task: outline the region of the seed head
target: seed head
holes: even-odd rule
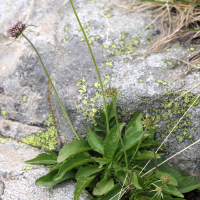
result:
[[[169,184],[170,182],[170,178],[168,174],[164,174],[166,175],[162,176],[161,180],[163,183],[164,184]]]
[[[143,124],[147,129],[150,129],[154,127],[154,123],[151,118],[146,118],[148,119],[144,119]]]
[[[13,23],[10,29],[11,37],[18,37],[22,32],[25,28],[25,23],[20,22],[16,21],[17,22]]]
[[[105,93],[106,97],[109,97],[114,98],[117,94],[118,92],[116,88],[110,88],[106,90]]]

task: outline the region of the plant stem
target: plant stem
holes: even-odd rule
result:
[[[53,84],[48,74],[46,69],[40,56],[38,52],[30,40],[22,33],[22,35],[31,45],[35,51],[41,63],[47,77],[53,89],[59,103],[66,118],[67,118],[68,122],[72,129],[77,139],[80,140],[80,139],[73,126],[67,114],[61,101]]]
[[[121,144],[123,148],[125,159],[126,165],[127,170],[128,168],[128,162],[125,148],[121,135],[121,134],[119,126],[118,119],[116,111],[116,107],[115,100],[114,98],[116,98],[115,96],[113,99],[113,106],[115,115],[116,123],[119,135],[119,136],[121,143]]]
[[[72,0],[70,0],[71,5],[73,9],[74,13],[83,33],[85,39],[91,55],[93,61],[95,66],[98,77],[100,84],[101,88],[101,92],[103,96],[104,106],[106,116],[107,130],[107,134],[109,134],[109,126],[108,115],[106,102],[104,90],[101,78],[96,62],[92,51],[88,40],[84,30],[77,14],[74,6]]]
[[[137,153],[143,138],[146,131],[146,129],[145,129],[139,142],[136,150],[134,154],[131,159],[132,160],[135,156]]]

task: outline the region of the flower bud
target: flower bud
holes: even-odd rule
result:
[[[144,119],[143,124],[147,129],[150,129],[154,127],[154,123],[151,118],[146,118],[148,119]]]
[[[11,37],[18,37],[22,32],[25,28],[25,23],[23,23],[16,21],[17,22],[13,23],[10,29],[11,35]]]
[[[11,33],[11,37],[16,37],[16,33]]]
[[[114,98],[117,94],[117,92],[118,92],[116,88],[110,88],[105,91],[105,96],[108,97]]]
[[[162,176],[161,180],[163,183],[164,184],[169,184],[170,182],[170,176],[169,178],[168,174],[164,174],[166,175]]]
[[[159,193],[163,192],[162,191],[162,188],[160,187],[156,187],[156,191]]]

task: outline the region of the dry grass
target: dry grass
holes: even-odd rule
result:
[[[185,44],[188,45],[192,42],[195,43],[200,42],[200,32],[196,31],[187,31],[190,30],[195,30],[200,28],[200,0],[191,0],[189,4],[187,0],[177,1],[179,0],[158,0],[160,1],[152,0],[146,0],[140,1],[132,0],[124,1],[112,0],[111,3],[116,5],[116,6],[125,8],[129,12],[139,12],[146,11],[155,19],[148,25],[160,22],[162,26],[162,33],[159,38],[151,44],[147,52],[148,53],[157,53],[163,50],[168,48],[170,43],[171,42],[177,39],[185,40]],[[132,9],[134,6],[134,10]]]

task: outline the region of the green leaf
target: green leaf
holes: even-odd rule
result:
[[[113,104],[113,102],[115,106],[116,105],[117,99],[117,95],[116,95],[107,107],[108,112],[108,116],[109,122],[115,115]]]
[[[161,180],[163,176],[168,176],[170,180],[171,181],[167,184],[170,184],[174,186],[178,186],[178,183],[174,177],[167,173],[157,170],[156,169],[155,175],[157,178]]]
[[[54,180],[58,180],[62,178],[65,174],[67,172],[76,167],[92,161],[92,159],[88,156],[82,153],[77,155],[76,155],[70,158],[64,162],[60,169],[58,174],[56,175],[58,176],[55,176]]]
[[[53,179],[57,174],[59,170],[57,168],[56,170],[50,171],[48,174],[37,179],[35,183],[36,186],[41,186],[50,187],[56,185],[56,184],[61,182],[67,179],[71,179],[74,178],[75,175],[70,171],[69,171],[60,179],[56,181]]]
[[[100,119],[96,118],[94,118],[96,123],[100,126],[104,128],[105,130],[106,126]]]
[[[132,147],[137,144],[140,140],[143,134],[143,131],[139,132],[136,132],[127,136],[124,137],[123,142],[126,150],[130,149]],[[145,133],[143,137],[143,139],[144,139],[150,135],[150,134]]]
[[[150,159],[154,158],[154,153],[152,151],[148,151],[147,150],[140,152],[139,153],[139,150],[133,159],[134,160],[141,160]],[[156,154],[156,158],[158,159],[161,158],[159,154]]]
[[[117,193],[120,193],[121,189],[121,188],[120,184],[115,184],[111,191],[107,193],[104,197],[101,198],[101,200],[110,200],[112,197],[112,200],[116,200],[121,199],[118,197],[122,197],[125,191],[122,190],[121,195]]]
[[[179,181],[178,181],[180,178],[187,177],[187,175],[180,170],[177,170],[171,167],[166,163],[163,164],[157,168],[157,170],[170,174],[172,176],[177,180],[178,183],[179,185]],[[155,167],[155,161],[153,158],[150,163],[147,166],[145,170],[147,171]],[[161,159],[157,160],[158,165],[159,164],[163,161],[162,157]]]
[[[200,187],[199,178],[197,177],[183,177],[185,178],[178,179],[178,185],[177,190],[178,188],[179,192],[184,193],[186,193],[196,189],[196,188]]]
[[[106,178],[108,179],[103,179],[98,183],[97,184],[93,191],[93,194],[98,196],[108,193],[114,186],[114,180],[111,178]]]
[[[91,149],[87,141],[83,140],[84,141],[74,141],[64,146],[60,152],[59,153],[59,157],[58,155],[57,162],[59,163],[70,157],[82,152],[91,150]]]
[[[92,157],[92,159],[96,162],[100,164],[99,168],[106,164],[110,163],[112,160],[110,159],[102,158],[98,158]]]
[[[55,152],[51,151],[45,151],[53,157],[57,159],[57,154]]]
[[[118,171],[116,175],[119,180],[122,186],[124,183],[124,186],[128,186],[129,182],[129,180],[130,176],[126,174],[124,173],[126,172],[120,171],[119,172]]]
[[[95,176],[89,177],[80,176],[76,184],[74,194],[75,194],[74,199],[75,200],[79,200],[79,198],[83,190],[94,180]]]
[[[142,188],[139,183],[138,178],[139,174],[138,176],[135,172],[132,174],[131,180],[132,184],[138,189],[142,189]]]
[[[29,160],[25,161],[25,163],[32,164],[55,164],[57,162],[56,159],[57,158],[51,157],[53,156],[46,153],[41,153],[43,154],[39,154],[36,158]]]
[[[92,148],[93,150],[98,152],[99,153],[103,155],[104,153],[104,149],[103,147],[104,143],[103,139],[102,139],[99,137],[94,133],[92,131],[88,125],[87,130],[87,136],[89,144]]]
[[[103,170],[105,168],[99,168],[99,166],[84,166],[86,167],[81,167],[77,172],[75,178],[76,179],[77,179],[81,176],[87,177],[92,175]]]
[[[126,132],[129,128],[134,126],[137,127],[137,124],[139,129],[141,128],[139,124],[140,123],[135,122],[138,121],[140,122],[143,116],[142,117],[142,112],[140,111],[136,113],[129,122],[127,127],[126,130]],[[138,131],[142,131],[144,129],[140,130],[136,130]]]
[[[165,185],[161,182],[157,182],[156,185],[157,186],[162,188],[163,192],[165,192],[166,193],[174,196],[183,198],[184,196],[179,192],[177,188],[172,185]]]
[[[117,126],[113,127],[115,128],[112,128],[106,138],[104,146],[104,157],[110,159],[112,159],[114,156],[116,150],[118,146],[119,138],[120,140],[119,136],[120,138],[117,128]],[[125,123],[121,123],[123,124],[119,124],[120,134],[121,136],[121,132],[123,128],[125,125]]]

